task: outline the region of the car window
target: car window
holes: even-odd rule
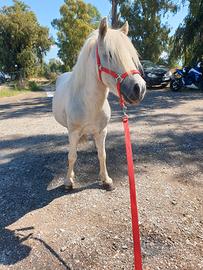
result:
[[[141,62],[144,68],[155,68],[158,66],[152,62],[147,60],[144,60],[142,61]]]

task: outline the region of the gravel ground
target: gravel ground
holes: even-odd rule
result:
[[[76,190],[69,192],[64,190],[62,186],[65,173],[68,147],[66,130],[54,121],[51,111],[51,98],[46,97],[44,93],[29,94],[0,100],[0,159],[0,270],[12,269],[61,270],[65,269],[82,270],[104,270],[133,269],[133,249],[129,200],[129,191],[126,165],[124,139],[117,98],[110,96],[112,115],[107,141],[107,164],[110,176],[114,179],[116,189],[111,192],[103,191],[98,181],[98,161],[94,144],[91,140],[79,147],[78,161],[76,165],[77,183]],[[203,94],[199,92],[188,92],[173,93],[165,89],[149,91],[141,105],[137,107],[129,107],[130,123],[137,183],[137,190],[143,261],[143,270],[176,270],[198,270],[203,269],[203,158]]]

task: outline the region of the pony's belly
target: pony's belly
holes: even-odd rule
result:
[[[60,124],[65,127],[67,127],[66,115],[65,110],[62,105],[63,104],[60,104],[58,100],[56,94],[53,99],[52,106],[52,110],[55,120]]]

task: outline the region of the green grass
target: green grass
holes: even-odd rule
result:
[[[1,86],[0,89],[0,98],[5,97],[9,97],[18,95],[24,93],[30,92],[32,90],[28,89],[22,89],[14,88],[6,86]]]
[[[9,97],[14,96],[25,93],[40,91],[42,91],[41,85],[40,82],[37,82],[33,80],[31,81],[25,80],[23,84],[22,83],[20,84],[19,81],[14,81],[0,85],[0,98],[3,97]],[[20,85],[23,85],[22,88]]]

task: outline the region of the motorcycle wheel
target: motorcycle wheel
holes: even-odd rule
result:
[[[198,86],[198,87],[202,92],[203,90],[203,80],[201,80]]]
[[[170,83],[170,87],[172,91],[176,92],[180,90],[182,87],[182,81],[176,79],[172,79]]]

